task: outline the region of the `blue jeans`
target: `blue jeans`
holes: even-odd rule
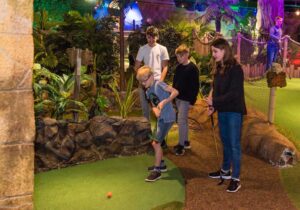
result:
[[[268,68],[271,68],[273,62],[275,62],[278,54],[279,48],[278,44],[274,43],[268,43],[267,48],[267,58],[266,71],[270,69]]]
[[[232,164],[232,178],[239,179],[240,173],[241,152],[241,148],[240,143],[241,137],[242,121],[243,117],[241,113],[229,112],[219,112],[218,115],[219,125],[221,140],[223,144],[223,163],[222,168],[225,172],[226,171],[230,170]]]
[[[156,139],[154,139],[160,143],[162,143],[165,138],[167,135],[173,124],[173,122],[169,122],[165,123],[162,119],[159,119],[157,123]]]

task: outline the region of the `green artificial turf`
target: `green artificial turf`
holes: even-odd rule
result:
[[[298,149],[300,149],[300,129],[298,129],[300,122],[300,111],[299,107],[300,101],[300,79],[287,79],[287,87],[281,88],[277,88],[276,92],[275,107],[275,125],[279,127],[279,131],[282,133],[295,143]],[[269,95],[270,89],[268,88],[265,80],[261,80],[256,82],[251,83],[245,82],[245,88],[246,102],[248,106],[254,107],[261,111],[267,115],[268,111]]]
[[[40,173],[35,175],[34,204],[36,210],[99,210],[137,210],[166,209],[168,206],[175,210],[182,209],[184,203],[185,193],[185,189],[183,177],[178,169],[171,161],[167,160],[168,172],[163,174],[162,179],[152,183],[148,183],[143,180],[148,174],[146,168],[154,163],[154,157],[149,155],[141,155],[130,157],[120,157],[77,166]],[[107,192],[112,192],[112,199],[106,197]],[[176,208],[171,207],[176,205]]]
[[[291,168],[287,168],[281,169],[281,179],[288,194],[291,199],[296,207],[299,209],[300,209],[300,164],[297,164],[297,165]]]
[[[275,109],[275,125],[279,128],[277,129],[293,142],[298,149],[300,149],[300,131],[299,127],[300,123],[300,111],[299,107],[300,101],[300,79],[287,79],[287,87],[281,88],[277,88],[276,94]],[[247,105],[252,106],[267,114],[269,94],[270,89],[268,88],[265,80],[261,80],[256,82],[250,83],[245,82],[245,89],[246,101]],[[289,196],[298,209],[300,209],[300,164],[298,164],[291,168],[287,168],[281,169],[281,179],[284,186]]]

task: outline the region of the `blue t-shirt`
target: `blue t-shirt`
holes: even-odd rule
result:
[[[154,81],[153,85],[146,90],[146,95],[148,100],[152,99],[153,97],[153,96],[158,98],[159,102],[163,100],[168,98],[170,95],[170,93],[165,90],[167,86],[167,84],[163,82],[159,81]],[[158,120],[162,119],[165,123],[174,122],[176,118],[176,115],[171,102],[170,102],[166,104],[165,105],[161,111],[160,118],[159,116]]]

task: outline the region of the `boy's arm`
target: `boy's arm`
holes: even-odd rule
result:
[[[165,78],[167,74],[168,68],[168,60],[163,60],[162,63],[162,69],[160,81],[164,81]]]
[[[157,118],[160,116],[161,110],[157,107],[153,106],[152,109],[152,110],[154,114]]]
[[[137,54],[135,61],[135,65],[134,68],[136,72],[140,66],[141,66],[143,58],[142,47],[140,47]]]
[[[175,99],[178,94],[179,94],[178,90],[177,90],[174,88],[168,85],[164,90],[168,92],[170,92],[170,96],[167,98],[163,100],[158,104],[157,108],[160,110],[162,110],[165,105],[166,104],[170,102],[174,99]]]

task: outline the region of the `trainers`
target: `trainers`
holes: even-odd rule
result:
[[[161,142],[161,146],[163,149],[167,149],[168,147],[166,142],[165,139]]]
[[[167,166],[165,165],[161,165],[159,168],[160,171],[163,172],[167,172]],[[148,166],[148,171],[153,172],[151,171],[155,171],[155,166],[150,166],[149,168]]]
[[[225,173],[222,169],[220,170],[215,172],[209,173],[209,177],[212,178],[216,178],[214,179],[221,178],[221,175],[223,179],[231,179],[231,173],[230,171],[226,172]]]
[[[177,148],[181,146],[182,145],[178,144],[173,147],[174,153],[177,149]]]
[[[180,145],[175,149],[175,155],[180,156],[184,155],[185,151],[184,146]]]
[[[240,181],[235,179],[231,179],[230,183],[227,189],[227,192],[237,192],[241,187]]]
[[[161,178],[161,173],[158,171],[152,171],[149,176],[144,180],[148,182],[153,182]]]
[[[184,149],[191,149],[191,146],[189,141],[185,141],[184,144]]]

